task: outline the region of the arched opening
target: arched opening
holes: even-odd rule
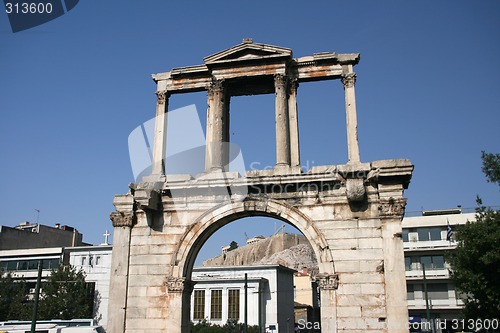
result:
[[[196,258],[206,241],[218,230],[232,222],[247,217],[260,216],[270,218],[287,223],[296,228],[305,238],[311,247],[317,260],[319,273],[334,273],[333,261],[328,251],[324,251],[327,247],[326,242],[309,218],[294,208],[283,203],[269,199],[263,200],[249,199],[241,202],[231,203],[218,206],[199,218],[181,240],[175,260],[173,276],[185,279],[190,282],[200,282],[200,274],[210,278],[215,276],[214,272],[209,269],[202,269],[201,273],[194,270]],[[182,300],[183,326],[187,328],[192,319],[201,320],[207,317],[216,319],[220,322],[229,318],[231,313],[223,312],[224,300],[228,300],[225,304],[229,306],[230,291],[238,288],[224,288],[214,288],[214,279],[204,279],[205,288],[195,288],[193,295],[191,288],[185,291]],[[293,270],[274,267],[276,279],[285,269],[289,271],[284,273],[289,275],[289,288],[282,300],[276,299],[274,304],[271,296],[273,291],[271,282],[266,277],[267,282],[252,277],[252,287],[259,298],[256,301],[259,306],[256,316],[259,325],[280,325],[284,327],[291,325],[290,329],[293,330],[294,321],[293,308],[288,313],[280,309],[284,303],[293,304],[294,300],[293,281]],[[242,283],[246,284],[240,277],[245,274],[244,270],[248,270],[250,266],[245,266],[238,277],[233,268],[223,268],[216,274],[231,278],[235,285],[241,287]],[[273,314],[263,313],[269,304],[277,306]],[[242,256],[235,255],[234,263],[241,263]],[[200,298],[210,299],[209,305]],[[240,301],[246,299],[239,295]],[[201,312],[200,305],[205,310]],[[194,302],[192,308],[190,301]],[[264,274],[260,271],[256,274]],[[239,312],[241,318],[241,306]],[[193,314],[189,310],[193,308]]]
[[[251,216],[237,219],[225,225],[212,234],[203,245],[198,254],[195,261],[195,267],[213,264],[218,265],[228,265],[221,262],[224,258],[223,254],[226,254],[226,262],[229,253],[236,249],[240,249],[255,242],[282,234],[300,235],[302,239],[306,240],[300,231],[293,226],[278,219],[262,216]],[[262,260],[265,254],[259,255],[258,251],[247,252],[243,264],[248,263],[257,263]],[[241,250],[236,252],[241,255]],[[237,257],[234,253],[231,257]],[[217,259],[217,261],[211,260],[212,259]]]
[[[328,246],[323,236],[308,217],[296,209],[284,203],[270,199],[263,200],[257,199],[248,199],[243,201],[224,204],[215,207],[198,218],[186,234],[182,238],[172,264],[175,268],[172,274],[177,277],[181,277],[190,278],[196,257],[206,240],[220,228],[231,222],[244,217],[257,216],[263,216],[278,219],[295,227],[306,237],[312,247],[318,261],[319,272],[335,273],[334,264],[329,251],[324,251]]]

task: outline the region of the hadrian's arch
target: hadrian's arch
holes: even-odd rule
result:
[[[361,162],[358,146],[356,104],[354,90],[356,75],[353,69],[359,60],[359,54],[318,53],[311,56],[293,58],[291,49],[246,41],[240,44],[204,58],[204,65],[175,68],[168,72],[155,74],[157,102],[151,174],[131,186],[128,193],[114,196],[116,211],[111,214],[114,230],[114,239],[108,332],[113,333],[152,332],[189,333],[189,303],[192,284],[191,272],[196,255],[207,238],[223,225],[246,216],[263,215],[287,221],[301,231],[309,241],[319,262],[319,273],[316,277],[321,299],[321,332],[406,332],[408,319],[401,223],[406,202],[403,193],[410,181],[413,169],[409,160],[402,159]],[[300,164],[298,121],[298,107],[299,83],[340,79],[344,87],[348,154],[346,164],[315,166],[305,173]],[[236,172],[230,168],[229,134],[230,122],[230,98],[234,96],[264,94],[275,94],[276,164],[273,169]],[[168,100],[172,94],[206,91],[208,98],[206,140],[204,159],[205,171],[199,175],[165,173],[169,160],[166,155],[166,146],[173,143],[165,140],[169,115]]]

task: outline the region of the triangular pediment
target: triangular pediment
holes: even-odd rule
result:
[[[205,64],[213,64],[230,62],[252,60],[275,58],[292,58],[292,50],[290,49],[267,44],[263,44],[244,41],[243,43],[206,57],[204,59]]]

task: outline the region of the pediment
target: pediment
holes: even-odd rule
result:
[[[267,44],[254,43],[250,41],[244,41],[243,43],[203,58],[206,65],[230,62],[276,58],[292,58],[292,50],[290,49]]]

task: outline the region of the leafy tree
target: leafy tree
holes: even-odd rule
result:
[[[85,282],[85,273],[81,270],[77,271],[76,268],[70,265],[60,265],[57,269],[53,270],[45,283],[42,283],[43,292],[40,300],[38,319],[56,319],[92,318],[93,302],[93,286]]]
[[[24,320],[29,318],[31,308],[27,296],[28,287],[24,280],[15,281],[10,272],[3,274],[5,273],[0,272],[0,320],[5,321],[12,319]]]
[[[488,182],[496,183],[500,186],[500,154],[487,153],[484,151],[482,151],[482,155],[483,165],[482,170],[486,177]]]
[[[476,219],[475,223],[468,222],[464,225],[456,227],[455,239],[458,247],[447,255],[451,268],[451,273],[458,291],[462,292],[465,299],[464,317],[468,319],[477,319],[498,318],[500,311],[500,284],[499,280],[500,272],[500,211],[494,211],[483,206],[479,196],[477,200]],[[489,182],[496,182],[500,184],[500,155],[482,153],[483,164],[483,170]]]

